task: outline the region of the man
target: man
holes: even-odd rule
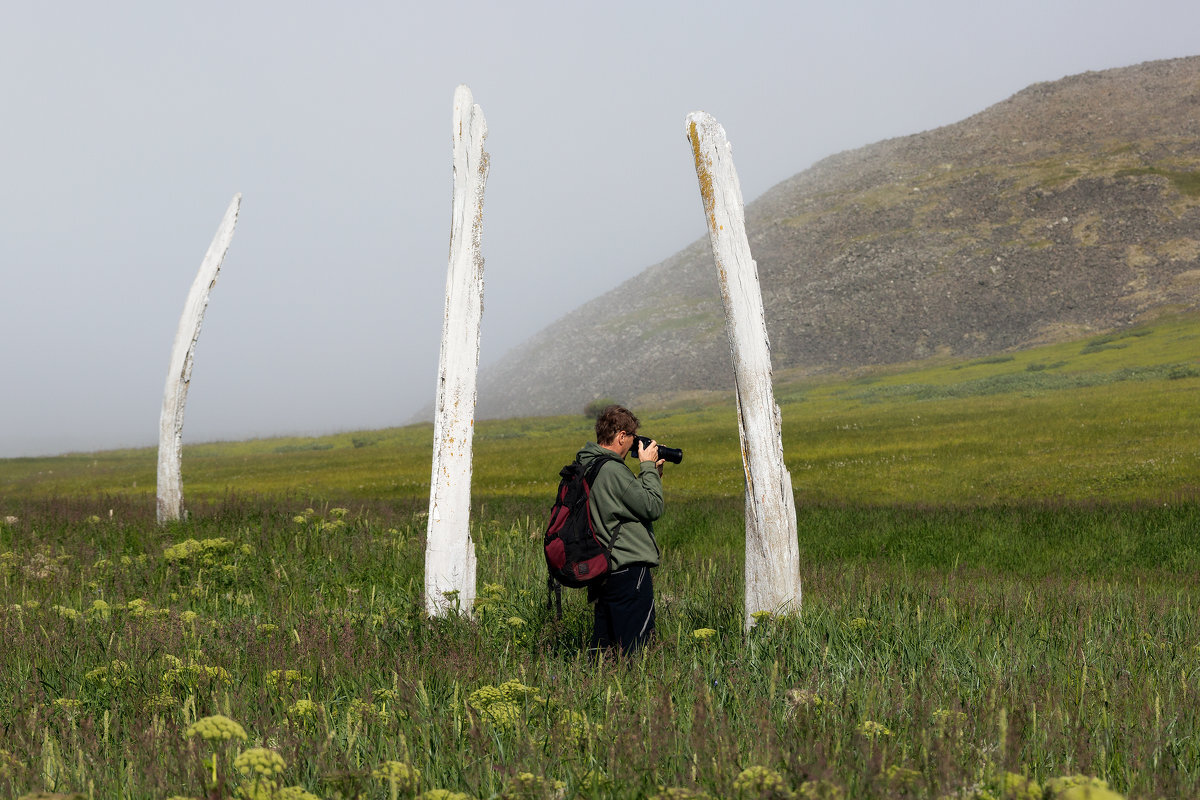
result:
[[[577,453],[577,459],[586,470],[597,457],[613,463],[601,465],[590,488],[590,505],[593,524],[604,545],[611,550],[612,572],[600,586],[589,589],[589,601],[595,604],[592,649],[616,647],[628,654],[645,644],[653,632],[655,621],[654,599],[651,569],[660,563],[660,552],[653,534],[652,521],[661,516],[664,506],[661,479],[664,461],[660,459],[656,441],[644,446],[635,439],[639,422],[629,410],[619,405],[610,405],[598,415],[595,426],[596,442],[589,442]],[[639,469],[636,476],[622,463],[636,444]]]

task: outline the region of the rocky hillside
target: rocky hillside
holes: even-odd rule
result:
[[[1035,85],[961,123],[835,155],[772,188],[746,208],[750,245],[758,265],[775,367],[812,370],[900,362],[941,354],[971,357],[1123,326],[1162,308],[1200,307],[1200,56],[1084,74]],[[655,390],[725,389],[733,385],[728,344],[708,241],[704,238],[536,335],[480,376],[479,417],[577,412],[598,396],[630,401]],[[589,353],[582,363],[568,353]]]

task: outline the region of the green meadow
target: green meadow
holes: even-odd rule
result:
[[[592,433],[584,415],[478,422],[475,432],[472,531],[477,550],[479,596],[469,616],[427,620],[421,593],[433,426],[185,446],[183,466],[187,520],[160,527],[154,521],[155,450],[143,449],[0,461],[0,796],[155,798],[964,798],[1200,797],[1200,369],[1200,317],[1169,314],[1135,329],[973,361],[945,360],[826,376],[776,375],[785,457],[795,488],[804,597],[799,615],[761,618],[749,633],[742,631],[743,480],[733,397],[718,393],[663,398],[635,406],[644,432],[686,452],[682,465],[667,465],[656,643],[627,661],[589,655],[590,611],[581,592],[565,591],[562,619],[548,611],[539,539],[560,468]]]

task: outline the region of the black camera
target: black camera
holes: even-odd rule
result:
[[[658,446],[658,453],[660,458],[671,463],[677,464],[681,463],[683,457],[683,453],[681,449],[666,447],[660,443]],[[635,440],[631,451],[636,457],[639,446],[644,447],[648,447],[651,443],[653,439],[643,436],[638,436],[634,435]]]

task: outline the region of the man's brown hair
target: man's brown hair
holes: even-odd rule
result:
[[[623,431],[629,434],[635,434],[640,423],[633,413],[623,406],[613,404],[606,407],[598,415],[595,426],[597,444],[611,444],[619,432]]]

